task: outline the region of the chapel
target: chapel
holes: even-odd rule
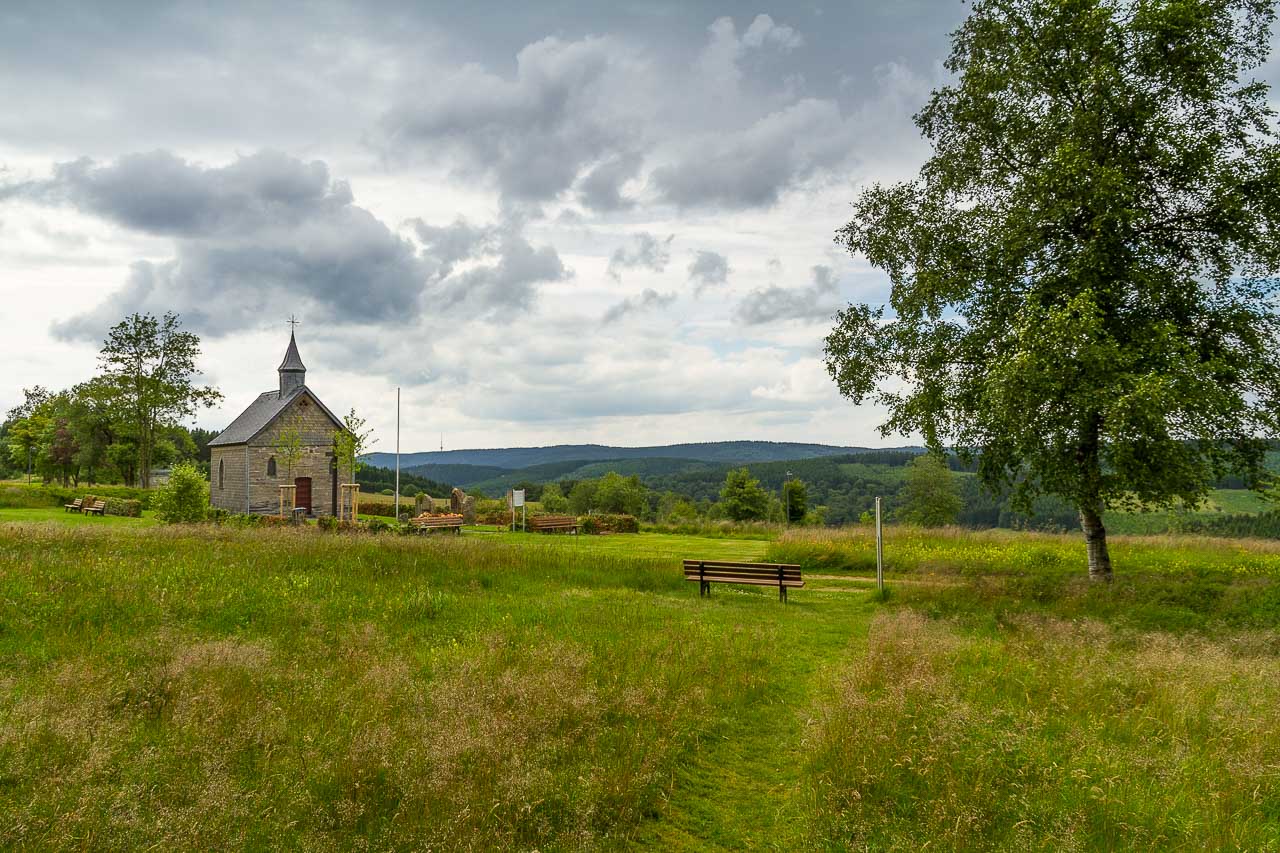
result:
[[[306,369],[300,357],[293,331],[278,373],[278,388],[260,394],[226,429],[210,442],[210,505],[238,513],[275,514],[280,510],[281,485],[295,485],[294,505],[305,508],[309,516],[334,515],[339,499],[339,484],[352,481],[348,464],[340,467],[336,453],[335,434],[345,426],[306,384]],[[292,461],[290,448],[296,448],[300,437],[301,451]]]

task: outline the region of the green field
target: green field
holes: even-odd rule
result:
[[[68,512],[61,508],[40,508],[20,509],[0,509],[0,523],[28,523],[47,522],[70,526],[108,527],[133,526],[147,526],[155,524],[156,520],[150,510],[144,510],[140,519],[121,516],[106,516],[86,515],[76,512]]]
[[[1117,582],[1103,590],[1081,581],[1082,549],[1076,537],[892,529],[887,549],[892,596],[881,602],[867,585],[868,534],[792,532],[776,542],[667,536],[540,537],[522,534],[409,537],[323,534],[314,529],[152,528],[132,525],[0,524],[0,847],[599,849],[920,849],[1280,849],[1280,545],[1164,538],[1117,541]],[[761,557],[767,552],[801,560],[810,580],[784,607],[769,590],[718,587],[708,600],[680,577],[680,556]]]

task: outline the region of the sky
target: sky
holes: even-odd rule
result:
[[[841,400],[822,363],[822,341],[843,304],[886,300],[887,278],[833,242],[861,186],[910,178],[930,153],[910,119],[945,77],[942,63],[966,7],[956,0],[755,5],[693,2],[177,4],[5,2],[0,14],[0,411],[19,402],[23,386],[67,387],[91,376],[106,329],[131,312],[176,313],[202,339],[201,380],[223,391],[222,405],[199,413],[192,424],[220,430],[260,392],[274,387],[293,315],[309,385],[336,412],[354,409],[375,428],[378,450],[394,450],[396,387],[401,387],[403,450],[597,442],[624,446],[752,438],[881,447],[910,439],[877,434],[883,411]]]

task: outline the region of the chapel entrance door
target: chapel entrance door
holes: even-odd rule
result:
[[[300,477],[295,480],[296,491],[295,506],[301,508],[305,508],[309,515],[312,511],[312,479],[309,477]]]

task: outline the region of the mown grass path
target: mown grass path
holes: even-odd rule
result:
[[[765,611],[755,599],[775,597],[771,592],[733,590],[717,585],[711,599],[698,602],[705,609],[754,607],[741,618],[766,618],[775,625],[777,649],[768,671],[760,672],[753,701],[737,704],[713,722],[692,758],[678,768],[662,816],[643,825],[636,840],[646,848],[690,850],[725,849],[792,850],[807,847],[811,793],[805,786],[804,728],[818,698],[830,683],[834,671],[847,662],[849,654],[862,654],[873,609],[869,594],[848,594],[848,589],[811,582],[804,590],[795,592],[790,604]]]

